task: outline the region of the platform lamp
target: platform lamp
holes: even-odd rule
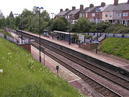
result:
[[[39,35],[39,62],[41,63],[42,62],[41,57],[41,39],[40,41],[41,35],[40,36],[41,30],[40,23],[41,25],[40,20],[41,14],[40,16],[40,11],[44,9],[43,7],[37,7],[36,5],[37,12],[38,10],[39,18],[39,33],[38,31]]]

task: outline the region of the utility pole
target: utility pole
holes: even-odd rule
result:
[[[36,7],[38,11],[39,15],[39,62],[41,63],[42,62],[41,57],[41,37],[40,32],[41,34],[41,30],[40,23],[41,25],[40,20],[40,11],[44,8],[42,7]]]

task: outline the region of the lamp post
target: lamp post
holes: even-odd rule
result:
[[[23,30],[21,29],[23,25],[22,24],[22,14],[15,13],[14,16],[17,16],[15,17],[20,16],[20,28],[18,25],[18,29]],[[19,38],[21,39],[21,43],[20,41],[21,44],[23,39],[22,32]],[[18,42],[17,41],[17,43],[18,43]]]
[[[36,7],[37,11],[38,9],[39,17],[39,62],[41,63],[42,62],[41,57],[41,42],[40,38],[41,38],[40,34],[41,30],[40,23],[40,11],[44,8],[42,7]],[[44,56],[44,58],[45,58],[45,57]],[[45,62],[44,61],[44,63],[45,63]]]
[[[69,23],[67,28],[68,30],[69,35],[68,33],[69,41],[69,46],[71,43],[71,39],[70,35],[71,37],[70,32],[70,30],[71,26],[70,28],[70,23]]]
[[[52,13],[51,12],[52,18],[53,19],[54,19],[54,15],[56,14]]]

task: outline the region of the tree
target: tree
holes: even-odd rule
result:
[[[88,20],[84,18],[80,18],[76,23],[72,25],[72,31],[75,32],[84,33],[85,32],[89,32],[91,28],[91,24]]]
[[[13,12],[11,11],[9,15],[9,18],[14,18]]]
[[[96,31],[99,32],[105,32],[106,29],[112,25],[108,22],[102,22],[97,24],[96,25]]]
[[[45,30],[43,29],[47,29],[50,18],[48,13],[45,11],[43,11],[40,15],[39,17],[39,13],[37,13],[32,16],[31,15],[30,23],[29,30],[35,32],[35,33],[39,33],[39,25],[40,27],[40,33],[41,33]],[[40,26],[39,24],[40,21]]]
[[[3,13],[2,13],[0,9],[0,19],[3,19],[4,17]]]
[[[6,23],[5,18],[1,18],[3,19],[0,19],[0,28],[4,28],[6,24],[4,23]]]
[[[107,31],[105,32],[114,33],[129,33],[129,27],[127,26],[125,26],[121,24],[113,24],[105,30]]]
[[[52,24],[51,27],[52,30],[56,30],[63,31],[67,31],[68,26],[68,22],[64,17],[60,17],[55,19],[54,19]]]

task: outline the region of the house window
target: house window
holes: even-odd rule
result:
[[[108,17],[107,13],[105,16],[106,17]]]
[[[123,15],[121,13],[117,13],[119,14],[117,15],[121,17]]]
[[[92,17],[95,17],[95,13],[92,13]]]
[[[84,14],[80,13],[80,17],[83,17],[83,15]]]
[[[123,16],[128,16],[128,14],[129,13],[125,12],[124,11]]]
[[[69,19],[69,16],[66,17]]]

